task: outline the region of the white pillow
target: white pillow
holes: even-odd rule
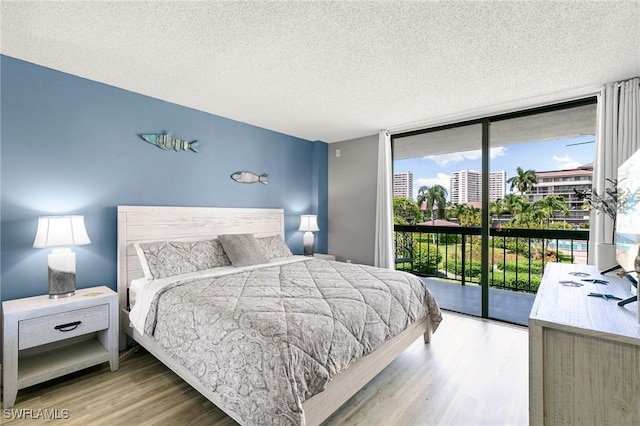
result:
[[[135,243],[133,244],[135,249],[145,277],[147,279],[153,279],[153,275],[152,275],[144,252],[139,243]]]
[[[163,241],[134,244],[146,278],[156,279],[195,272],[232,264],[217,239],[207,240],[190,242],[178,241]]]

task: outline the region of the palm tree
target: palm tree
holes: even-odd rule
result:
[[[417,204],[421,212],[421,217],[422,221],[425,221],[425,210],[423,210],[422,205],[426,200],[426,195],[429,189],[429,187],[425,185],[423,186],[422,186],[418,189]]]
[[[495,200],[490,203],[490,213],[495,214],[497,217],[498,222],[498,226],[500,225],[500,221],[502,213],[506,210],[506,208],[505,203],[503,199],[500,198]]]
[[[534,209],[532,204],[524,202],[520,204],[514,211],[511,221],[514,225],[519,226],[525,226],[530,229],[532,223],[536,222],[537,216]]]
[[[516,168],[517,175],[509,178],[506,182],[511,184],[510,190],[517,188],[520,194],[524,194],[528,190],[534,187],[538,183],[538,179],[537,175],[535,171],[530,169],[525,171],[520,167]]]
[[[446,199],[448,192],[442,185],[437,184],[430,186],[423,186],[419,188],[417,203],[420,207],[424,201],[426,204],[426,211],[433,213],[434,206],[437,206],[437,213],[439,218],[444,218],[446,207]]]
[[[555,213],[560,212],[565,217],[569,212],[565,198],[559,195],[550,195],[540,200],[543,208],[549,209],[551,213],[547,220],[547,229],[549,226],[549,220],[555,218]]]
[[[554,217],[554,210],[553,206],[546,202],[545,199],[541,199],[534,202],[532,206],[532,210],[531,219],[536,223],[542,228],[546,221],[546,228],[550,228],[549,227],[550,220]]]
[[[521,196],[512,193],[507,195],[504,199],[505,209],[507,211],[513,216],[519,213],[523,208],[523,206],[527,201]]]

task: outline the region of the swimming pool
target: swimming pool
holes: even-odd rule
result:
[[[565,250],[569,251],[573,248],[574,251],[587,251],[588,247],[588,243],[585,241],[573,241],[573,245],[571,240],[552,240],[546,240],[547,247],[555,248],[561,250]]]

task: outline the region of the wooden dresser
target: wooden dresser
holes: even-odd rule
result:
[[[620,308],[615,300],[589,296],[588,293],[606,293],[625,299],[632,295],[629,281],[612,273],[601,275],[595,266],[560,264],[548,264],[529,319],[529,350],[530,380],[529,409],[530,425],[603,425],[607,424],[640,425],[640,325],[638,321],[638,303],[634,302]],[[584,279],[606,279],[608,284],[590,283]],[[590,274],[588,277],[570,275],[577,272]]]

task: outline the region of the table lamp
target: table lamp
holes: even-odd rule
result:
[[[49,298],[55,298],[69,297],[75,294],[76,284],[76,262],[75,253],[65,246],[82,245],[91,243],[86,231],[83,216],[73,215],[75,216],[45,216],[39,217],[37,231],[33,247],[38,248],[55,247],[48,256],[48,268]]]
[[[313,232],[319,231],[316,215],[301,215],[300,220],[300,225],[298,230],[304,233],[303,239],[304,253],[305,256],[313,256],[314,248],[314,237]]]

